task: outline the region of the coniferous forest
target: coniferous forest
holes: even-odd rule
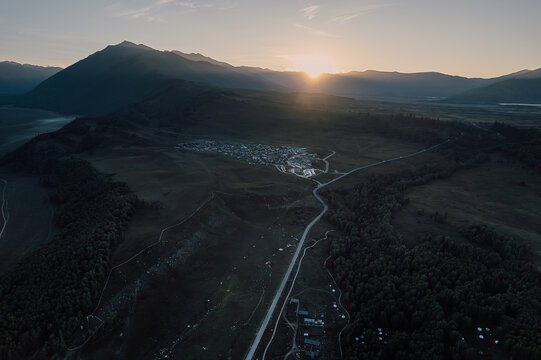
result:
[[[30,161],[17,163],[17,168],[39,173],[41,185],[48,189],[51,201],[55,208],[55,226],[60,230],[48,244],[28,256],[10,271],[0,277],[0,330],[0,358],[15,359],[34,357],[38,359],[49,359],[52,354],[65,354],[72,331],[79,326],[84,316],[90,313],[101,290],[109,268],[109,261],[112,251],[121,240],[123,231],[137,203],[137,198],[125,184],[112,181],[106,176],[99,173],[86,161],[70,158],[66,159],[52,159],[38,164]]]

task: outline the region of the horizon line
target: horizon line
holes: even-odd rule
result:
[[[214,58],[198,51],[186,52],[176,49],[165,49],[161,50],[141,43],[136,43],[128,40],[124,40],[116,44],[107,44],[101,49],[91,53],[68,65],[48,65],[26,62],[27,61],[21,62],[8,59],[4,60],[0,60],[0,63],[5,62],[9,62],[24,65],[44,67],[61,68],[63,70],[75,64],[89,56],[97,52],[101,51],[110,46],[120,46],[124,43],[128,43],[137,46],[145,47],[156,51],[171,52],[178,51],[188,55],[192,54],[196,54],[204,56],[216,61],[223,62],[237,68],[242,67],[252,67],[279,72],[295,72],[309,74],[305,71],[292,69],[278,69],[254,65],[235,65],[227,61]],[[449,76],[466,78],[471,79],[492,79],[509,75],[525,71],[532,71],[541,70],[541,66],[540,68],[532,69],[524,68],[507,73],[500,73],[499,75],[489,76],[476,76],[460,75],[434,70],[410,71],[388,70],[383,70],[367,69],[363,70],[355,69],[343,71],[331,72],[325,72],[318,75],[344,75],[350,73],[357,72],[361,73],[368,72],[393,73],[404,74],[413,74],[432,73],[441,74]]]

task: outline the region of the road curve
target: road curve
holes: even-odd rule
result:
[[[413,157],[434,149],[450,141],[448,138],[447,140],[435,145],[407,155],[385,160],[359,167],[353,169],[325,183],[318,183],[317,187],[313,189],[312,194],[323,206],[322,210],[307,226],[304,231],[289,265],[286,271],[268,310],[252,343],[244,359],[249,360],[253,360],[256,351],[278,303],[280,299],[304,244],[306,237],[311,229],[323,216],[328,211],[328,206],[318,194],[319,190],[351,174],[360,170],[384,164],[395,161]],[[265,358],[266,349],[262,359],[266,359]],[[276,322],[281,319],[278,315]]]
[[[2,192],[2,201],[1,208],[2,218],[3,222],[2,227],[0,230],[0,239],[2,238],[5,232],[9,218],[9,213],[7,205],[8,203],[5,194],[8,184],[7,180],[1,179],[0,178],[0,182],[4,184]]]

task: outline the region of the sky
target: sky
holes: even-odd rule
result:
[[[471,77],[493,77],[525,69],[541,68],[541,0],[344,0],[322,1],[287,0],[112,0],[0,0],[0,59],[40,65],[67,66],[107,46],[126,40],[147,45],[156,49],[199,53],[236,65],[260,66],[277,70],[300,70],[334,72],[373,70],[409,72],[432,71]]]

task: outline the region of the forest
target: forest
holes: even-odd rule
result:
[[[419,236],[414,246],[407,246],[392,224],[393,213],[409,203],[404,190],[438,179],[448,177],[457,171],[474,166],[487,160],[487,147],[511,155],[526,164],[531,163],[531,157],[523,158],[520,151],[509,151],[514,147],[507,141],[508,137],[515,141],[517,136],[506,132],[504,140],[485,139],[463,138],[458,146],[449,146],[440,150],[447,160],[423,166],[417,169],[370,176],[351,187],[322,191],[330,206],[327,216],[328,221],[343,233],[334,239],[331,248],[332,261],[328,263],[344,293],[344,304],[351,314],[351,322],[345,333],[344,342],[346,359],[465,359],[494,358],[541,359],[541,324],[538,319],[541,312],[541,282],[539,273],[529,261],[532,257],[530,250],[519,242],[482,224],[475,224],[457,230],[458,237],[435,235]],[[446,218],[440,214],[431,214],[432,220],[443,222]],[[387,334],[386,342],[381,341],[378,327]]]
[[[500,143],[502,152],[518,160],[538,172],[541,172],[541,132],[539,129],[527,128],[519,128],[503,123],[494,123],[489,130],[496,132],[506,139]]]
[[[13,155],[17,162],[17,170],[38,173],[42,185],[48,189],[51,201],[55,208],[55,226],[58,230],[51,242],[28,256],[0,278],[0,359],[21,359],[26,358],[47,359],[54,355],[64,354],[69,343],[71,334],[80,325],[84,315],[90,313],[102,287],[109,267],[109,260],[112,252],[122,239],[122,233],[138,203],[137,198],[125,184],[111,181],[108,177],[97,172],[85,161],[73,158],[61,159],[51,159],[41,162],[41,166]]]

